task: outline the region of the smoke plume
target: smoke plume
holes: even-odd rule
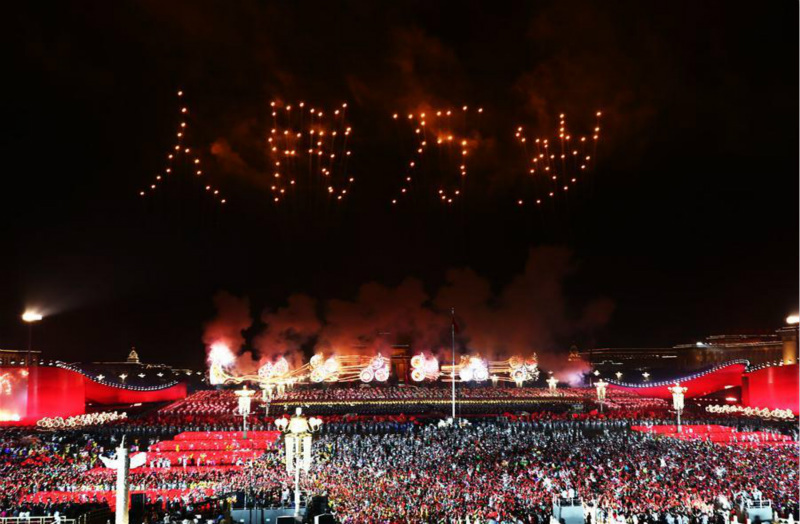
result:
[[[264,327],[252,342],[253,362],[271,360],[283,356],[296,365],[307,359],[309,353],[322,351],[327,354],[387,354],[392,345],[408,345],[414,352],[423,351],[444,354],[449,350],[451,325],[450,308],[454,308],[458,327],[457,344],[462,353],[477,354],[492,360],[502,360],[514,355],[529,356],[536,352],[543,368],[558,371],[557,378],[570,382],[586,370],[586,363],[567,359],[572,338],[590,333],[608,323],[614,303],[604,297],[584,304],[573,304],[565,294],[564,283],[576,268],[571,251],[563,248],[542,247],[531,249],[523,271],[495,291],[488,280],[469,268],[452,269],[446,272],[444,285],[434,293],[428,293],[420,280],[408,277],[395,287],[373,282],[363,284],[352,300],[333,299],[322,302],[301,293],[290,296],[285,306],[263,312],[261,317]],[[214,298],[220,316],[207,325],[204,340],[208,345],[221,340],[237,351],[246,343],[242,333],[252,325],[248,301],[223,292]]]

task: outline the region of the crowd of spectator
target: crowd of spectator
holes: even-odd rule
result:
[[[310,473],[302,476],[302,490],[307,493],[327,495],[338,519],[344,523],[444,522],[546,522],[551,514],[553,497],[573,495],[581,498],[594,523],[706,524],[721,518],[729,522],[740,501],[755,491],[771,500],[778,515],[797,517],[798,445],[758,447],[723,446],[701,441],[682,441],[629,431],[631,419],[539,413],[479,419],[458,428],[412,417],[328,417],[314,443],[314,462]],[[100,467],[99,455],[108,455],[119,442],[119,434],[112,432],[70,432],[36,433],[7,430],[0,435],[0,514],[7,516],[23,513],[68,515],[113,503],[114,472]],[[293,479],[287,474],[279,448],[260,451],[252,458],[224,467],[198,467],[178,461],[150,463],[131,473],[131,490],[147,493],[152,513],[160,515],[204,503],[209,497],[243,491],[249,500],[264,505],[290,505]],[[171,425],[161,426],[161,436],[134,435],[137,424],[116,427],[129,433],[134,452],[145,449],[161,438],[168,438]]]

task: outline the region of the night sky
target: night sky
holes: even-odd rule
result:
[[[47,356],[69,360],[122,359],[134,345],[144,360],[199,366],[204,356],[203,325],[216,315],[212,299],[220,289],[249,300],[254,314],[284,305],[289,295],[302,292],[322,300],[353,300],[362,284],[374,281],[391,288],[414,276],[433,297],[451,268],[471,267],[498,293],[523,271],[530,252],[548,245],[569,254],[569,271],[562,281],[566,317],[580,317],[586,302],[602,299],[614,305],[609,317],[588,332],[559,331],[557,345],[664,347],[712,334],[773,331],[798,303],[798,3],[736,4],[728,2],[210,2],[153,2],[28,3],[7,9],[3,151],[0,348],[23,348],[28,334],[18,316],[31,305],[50,315],[34,329],[34,345]],[[346,102],[353,135],[348,173],[357,180],[341,202],[305,195],[274,205],[261,161],[273,101],[304,101],[327,109]],[[413,199],[391,206],[415,142],[409,126],[391,118],[426,107],[457,107],[466,104],[485,109],[473,132],[478,141],[462,199],[447,207],[421,186]],[[603,110],[602,133],[589,183],[544,208],[533,205],[526,159],[513,134],[518,124],[553,137],[561,112],[577,127],[593,128],[595,111]],[[177,173],[154,195],[138,196],[165,164],[179,118],[176,91],[184,90],[194,147],[203,159],[204,179],[226,194],[224,207],[208,197],[190,173]],[[244,169],[214,151],[224,142],[242,158]]]

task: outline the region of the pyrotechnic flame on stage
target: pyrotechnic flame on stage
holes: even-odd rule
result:
[[[390,361],[384,357],[380,353],[372,358],[366,367],[360,372],[359,377],[362,382],[367,383],[371,382],[373,379],[379,382],[386,382],[390,375]]]
[[[264,385],[287,387],[300,383],[345,382],[382,383],[388,381],[391,375],[392,360],[379,353],[372,357],[363,355],[335,355],[327,357],[321,353],[314,355],[309,362],[293,369],[283,356],[274,362],[265,362],[253,374],[237,374],[229,370],[235,361],[235,356],[225,344],[213,344],[209,356],[211,384],[252,382]],[[491,378],[493,383],[500,381],[514,382],[521,385],[525,382],[538,380],[540,374],[535,353],[530,357],[515,356],[503,361],[488,361],[476,355],[462,355],[455,369],[456,380],[464,382],[484,382]],[[452,374],[452,366],[447,364],[441,365],[436,357],[425,353],[418,353],[410,359],[410,377],[415,382],[442,380],[449,381]]]
[[[309,364],[312,369],[310,375],[311,382],[318,383],[325,381],[330,382],[335,382],[339,380],[339,373],[341,366],[336,356],[332,356],[327,359],[326,360],[322,354],[315,354],[311,359]]]
[[[209,383],[212,385],[217,385],[225,383],[227,376],[225,369],[231,366],[235,363],[235,356],[227,345],[221,342],[212,344],[208,355],[208,361],[210,365],[209,372]]]
[[[421,353],[411,358],[410,364],[412,368],[411,375],[412,380],[419,382],[426,380],[436,380],[440,373],[438,360],[434,357],[427,358],[425,354]]]
[[[508,373],[510,379],[520,388],[526,381],[534,381],[539,379],[538,361],[535,353],[532,357],[525,359],[520,356],[513,356],[507,362],[505,367],[501,366],[500,367],[492,366],[492,372],[503,372]]]
[[[467,382],[473,381],[480,382],[488,380],[489,374],[487,362],[478,356],[471,356],[467,357],[462,357],[462,364],[458,374],[462,381]]]
[[[224,368],[231,366],[235,361],[235,357],[230,348],[224,343],[218,342],[211,345],[210,352],[209,351],[208,359],[211,364],[216,364]]]

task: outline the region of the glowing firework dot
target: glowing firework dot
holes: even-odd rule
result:
[[[518,126],[515,132],[515,138],[523,149],[526,160],[526,172],[533,179],[534,191],[533,203],[540,206],[546,199],[555,199],[558,194],[565,194],[590,172],[594,163],[600,132],[600,120],[603,114],[599,111],[595,113],[596,120],[592,133],[580,136],[573,135],[567,126],[565,114],[560,114],[558,132],[556,138],[529,138],[523,126]],[[526,204],[526,198],[517,198],[517,205],[522,206]]]
[[[193,147],[189,147],[187,139],[189,110],[184,101],[184,92],[179,90],[177,94],[179,100],[178,111],[179,123],[176,130],[176,138],[174,146],[168,151],[164,170],[156,174],[148,187],[138,192],[140,197],[145,197],[153,193],[170,178],[174,178],[181,165],[193,173],[192,178],[199,178],[204,175],[200,158]],[[204,187],[206,193],[221,205],[225,205],[227,201],[218,188],[206,183]]]
[[[472,114],[481,115],[484,108],[471,109],[465,105],[458,109],[429,109],[403,115],[396,113],[391,117],[395,120],[407,122],[413,130],[414,142],[414,152],[408,161],[399,192],[390,202],[394,205],[411,193],[416,184],[425,178],[422,172],[427,164],[430,172],[435,161],[427,159],[432,156],[442,162],[436,170],[436,175],[441,175],[445,177],[434,182],[437,200],[446,205],[451,204],[461,196],[464,190],[469,159],[478,145],[477,135],[468,135],[468,117]]]
[[[346,119],[347,103],[343,103],[331,111],[307,106],[306,102],[286,103],[277,100],[270,103],[271,109],[272,125],[267,138],[267,149],[270,186],[273,202],[278,203],[285,199],[304,180],[309,189],[320,190],[334,200],[339,201],[346,197],[355,179],[346,173],[352,152],[348,147],[353,128]]]

